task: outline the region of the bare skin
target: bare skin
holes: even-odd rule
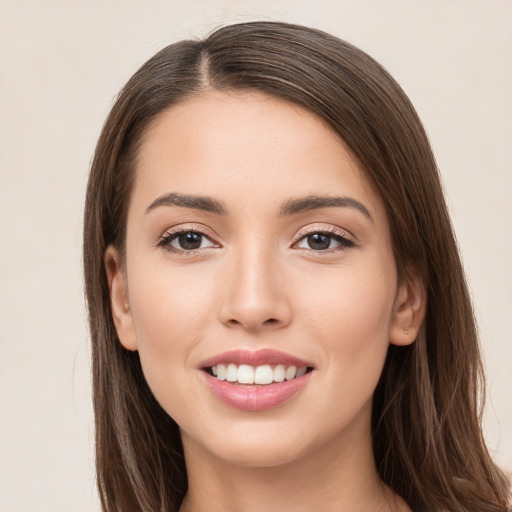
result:
[[[389,344],[406,345],[414,341],[424,314],[424,292],[417,280],[398,282],[385,209],[357,161],[333,131],[311,113],[276,98],[254,93],[207,92],[163,113],[145,136],[137,164],[137,173],[128,213],[125,266],[112,246],[105,256],[117,332],[125,349],[139,351],[144,374],[156,399],[181,428],[190,488],[180,512],[333,511],[409,511],[408,506],[381,483],[374,465],[370,431],[372,396],[382,370]],[[277,406],[252,410],[223,402],[212,392],[213,368],[204,368],[205,360],[237,350],[256,352],[264,349],[278,351],[308,362],[308,372],[301,390]],[[305,207],[304,199],[341,197],[339,203]]]
[[[353,445],[340,447],[343,459],[331,448],[318,450],[314,457],[308,457],[296,463],[270,468],[235,467],[229,464],[220,464],[210,460],[207,452],[187,441],[187,466],[190,472],[189,491],[179,512],[197,512],[208,511],[215,512],[232,511],[255,512],[264,510],[308,512],[312,510],[327,512],[344,510],[354,512],[410,512],[408,505],[380,481],[374,467],[373,456],[367,442],[357,442],[358,432],[354,432]]]

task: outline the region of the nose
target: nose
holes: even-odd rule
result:
[[[227,264],[227,268],[220,288],[224,290],[220,313],[221,322],[229,328],[243,329],[250,332],[256,332],[280,329],[290,324],[292,319],[292,311],[284,275],[280,270],[278,262],[272,257],[271,250],[249,250],[232,258]]]

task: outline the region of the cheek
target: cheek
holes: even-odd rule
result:
[[[165,262],[161,265],[153,265],[145,270],[140,264],[131,275],[129,294],[140,358],[146,380],[159,402],[167,409],[169,404],[179,399],[178,388],[181,395],[187,387],[188,380],[186,370],[190,368],[190,355],[204,334],[205,326],[211,316],[211,293],[212,287],[209,283],[207,275],[198,268],[191,272],[189,268],[171,272]]]
[[[317,277],[316,281],[324,286],[313,286],[314,276],[311,283],[303,283],[303,289],[315,290],[302,299],[302,318],[308,318],[303,328],[310,331],[310,337],[317,340],[322,354],[323,363],[327,369],[325,373],[325,386],[332,390],[337,390],[341,387],[347,392],[352,392],[358,396],[370,398],[381,374],[389,343],[389,334],[396,290],[394,265],[380,265],[376,261],[374,265],[361,265],[361,272],[356,267],[342,270],[334,277],[328,280]]]
[[[308,317],[314,328],[328,337],[347,341],[360,332],[358,346],[368,341],[376,335],[383,335],[388,336],[396,291],[393,268],[386,272],[380,265],[366,265],[359,271],[356,267],[343,269],[338,272],[332,272],[329,277],[319,275],[323,269],[316,273],[309,273],[309,282],[305,282],[302,274],[296,294],[302,296],[296,305],[302,310],[300,316],[304,315]]]
[[[184,343],[189,343],[196,338],[202,328],[207,316],[212,286],[210,282],[211,278],[208,272],[202,272],[199,266],[193,269],[183,267],[171,268],[165,261],[160,264],[154,265],[141,272],[138,267],[130,277],[130,285],[129,294],[139,346],[154,345],[161,350],[182,347]],[[181,343],[171,343],[175,339],[181,339]]]

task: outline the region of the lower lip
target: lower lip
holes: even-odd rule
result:
[[[224,403],[234,408],[247,411],[261,411],[271,409],[284,403],[290,399],[305,387],[309,380],[311,372],[309,372],[300,377],[287,381],[265,385],[243,385],[220,380],[204,372],[203,373],[207,380],[207,384],[214,395]]]

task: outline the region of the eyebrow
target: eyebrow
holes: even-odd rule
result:
[[[196,209],[214,213],[220,215],[227,215],[228,211],[224,204],[222,202],[206,196],[200,196],[175,193],[169,193],[161,196],[156,199],[150,204],[146,210],[146,214],[160,206],[167,206],[171,205],[188,208]]]
[[[371,214],[363,204],[353,198],[336,196],[308,196],[301,198],[287,200],[281,207],[279,213],[280,216],[289,216],[308,211],[331,207],[355,208],[371,221],[373,221]],[[228,215],[228,210],[223,202],[207,196],[203,196],[183,194],[173,192],[160,196],[151,203],[146,210],[146,214],[161,206],[175,206],[201,210],[224,216]]]
[[[339,207],[354,208],[360,212],[371,221],[373,221],[372,217],[368,209],[361,203],[353,198],[334,196],[307,196],[309,197],[295,199],[291,199],[285,202],[281,208],[280,213],[281,216],[293,215],[299,213],[307,211],[331,207]]]

